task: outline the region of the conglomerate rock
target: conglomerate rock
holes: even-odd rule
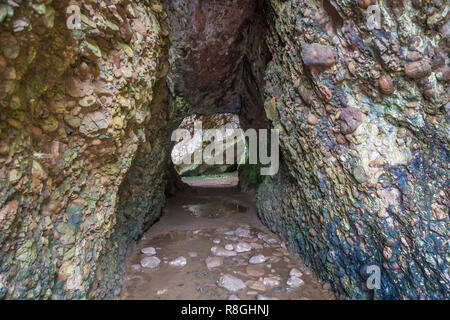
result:
[[[268,226],[288,240],[292,248],[298,251],[323,279],[330,282],[338,293],[355,298],[422,298],[435,299],[450,298],[449,251],[449,185],[448,30],[448,4],[444,1],[377,1],[382,24],[375,26],[366,20],[367,1],[330,0],[318,1],[282,1],[270,0],[268,17],[270,29],[268,44],[273,57],[266,71],[265,102],[266,112],[274,127],[280,130],[283,169],[276,177],[268,177],[259,188],[258,197],[259,215]],[[381,290],[367,290],[364,269],[372,264],[381,267]]]
[[[129,240],[137,238],[147,222],[158,215],[164,200],[164,173],[167,163],[164,157],[168,149],[165,108],[155,105],[156,96],[164,94],[164,89],[156,91],[156,85],[167,73],[168,21],[159,1],[128,1],[114,0],[92,1],[34,1],[10,1],[0,4],[0,150],[0,298],[18,299],[29,298],[83,298],[112,297],[118,293],[123,255]],[[134,203],[120,198],[130,190],[127,183],[121,184],[128,172],[129,181],[147,160],[155,163],[146,173],[137,189],[131,191],[137,199],[144,192],[146,202]],[[78,7],[81,12],[81,29],[71,20],[72,24],[66,23]],[[99,276],[95,272],[103,267],[108,269]],[[126,210],[133,212],[133,219],[127,219]],[[66,14],[69,4],[75,7]]]
[[[272,127],[281,130],[281,170],[276,176],[265,177],[257,192],[260,218],[291,245],[337,293],[353,298],[449,298],[449,123],[448,83],[449,77],[449,38],[448,4],[441,0],[372,1],[342,0],[305,1],[295,0],[204,1],[164,0],[164,7],[156,0],[51,1],[11,0],[0,3],[0,298],[112,298],[118,295],[122,278],[121,265],[127,249],[161,213],[168,173],[169,130],[175,129],[186,115],[228,112],[239,114],[244,129]],[[68,30],[66,7],[78,4],[81,9],[81,29]],[[381,269],[381,290],[367,290],[368,267],[374,265]],[[248,180],[260,183],[256,169],[246,173]],[[164,79],[168,71],[169,100]],[[166,51],[171,41],[171,55]]]

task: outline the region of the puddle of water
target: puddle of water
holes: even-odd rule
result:
[[[256,228],[249,228],[250,233],[242,237],[231,233],[234,229],[220,227],[190,231],[175,231],[142,240],[127,261],[127,266],[121,295],[121,299],[152,300],[181,300],[185,299],[202,300],[224,300],[234,293],[216,285],[222,274],[229,274],[247,283],[260,280],[261,275],[253,275],[248,271],[249,261],[252,256],[263,254],[268,260],[258,265],[263,271],[262,277],[279,277],[280,283],[273,287],[267,286],[264,291],[257,291],[248,287],[235,293],[241,299],[254,300],[257,294],[273,297],[284,300],[295,299],[332,299],[329,294],[307,270],[299,260],[284,249],[278,240],[274,241],[273,235],[266,234]],[[211,253],[211,248],[215,246],[223,248],[227,245],[235,245],[243,240],[254,248],[249,252],[238,253],[234,256],[223,257],[223,265],[209,270],[205,263],[206,258],[215,256]],[[156,247],[156,256],[161,260],[161,264],[155,269],[143,268],[137,265],[146,256],[139,251],[147,247]],[[292,268],[296,268],[302,271],[304,284],[298,288],[290,288],[286,283],[289,277],[289,273]],[[167,263],[181,256],[186,257],[187,263],[184,267],[172,267]]]
[[[250,209],[240,205],[236,203],[223,201],[218,201],[216,202],[212,202],[203,204],[186,205],[182,208],[190,212],[191,215],[197,218],[209,218],[211,219],[223,217],[227,217],[232,214],[239,213],[245,213]]]

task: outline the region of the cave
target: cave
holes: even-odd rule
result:
[[[313,286],[312,299],[449,299],[450,286],[448,238],[449,160],[448,136],[449,24],[444,1],[360,1],[229,0],[63,1],[3,1],[0,5],[0,299],[163,299],[204,298],[233,299],[308,298],[305,293]],[[254,132],[259,156],[249,149],[252,140],[244,136],[244,161],[227,166],[179,169],[173,155],[180,152],[172,134],[197,120],[201,119],[215,127],[234,120],[242,131]],[[265,155],[277,156],[277,170],[266,175],[267,163],[261,162],[262,141],[267,142]],[[202,281],[197,287],[180,284],[188,272]],[[221,275],[214,269],[222,265],[237,272]],[[159,252],[166,250],[172,255],[163,258]]]

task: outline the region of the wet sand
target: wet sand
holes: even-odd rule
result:
[[[149,229],[128,255],[121,299],[156,300],[166,299],[175,300],[211,300],[236,298],[249,300],[271,298],[283,300],[300,299],[321,300],[334,298],[330,291],[324,290],[318,281],[297,257],[288,251],[278,237],[267,229],[258,219],[254,199],[251,195],[239,192],[236,187],[224,187],[224,179],[207,179],[203,180],[188,181],[196,187],[178,194],[168,200],[162,218]],[[151,247],[156,249],[156,257],[162,262],[154,269],[141,267],[141,260],[151,255],[142,254],[141,249]],[[303,283],[298,287],[291,287],[287,282],[294,267],[302,274],[299,278]],[[209,256],[223,264],[208,270],[205,261]],[[187,261],[185,266],[173,266],[168,263],[179,257],[184,257]],[[266,262],[251,265],[249,259],[258,255],[264,255]],[[228,283],[223,285],[228,276],[232,276],[240,286],[238,290]],[[230,186],[236,185],[237,179],[227,177]],[[238,243],[247,247],[248,252],[240,252]],[[233,256],[220,257],[222,251]]]

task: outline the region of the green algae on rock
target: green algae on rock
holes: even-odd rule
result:
[[[66,26],[66,10],[71,1],[30,1],[14,8],[13,14],[5,16],[5,4],[0,6],[1,32],[0,70],[8,80],[2,79],[0,89],[0,138],[2,147],[0,157],[0,213],[2,227],[0,231],[0,297],[11,299],[75,299],[117,296],[118,281],[114,278],[104,280],[102,286],[97,285],[97,270],[102,270],[101,262],[108,263],[111,272],[119,270],[124,258],[107,247],[122,248],[127,246],[129,239],[135,239],[145,228],[145,210],[135,215],[138,220],[132,222],[133,230],[127,230],[130,221],[120,218],[121,186],[128,172],[133,171],[133,161],[147,140],[162,139],[158,128],[166,129],[163,121],[156,123],[148,118],[138,121],[136,115],[150,113],[152,108],[162,116],[165,112],[163,107],[154,105],[156,80],[162,80],[159,68],[167,59],[167,20],[165,13],[153,11],[148,1],[103,1],[97,4],[91,1],[78,1],[83,17],[81,30],[69,30]],[[148,195],[148,208],[152,207],[156,217],[164,201],[164,193],[160,191]],[[168,149],[162,144],[153,148],[148,154],[168,155]],[[120,96],[129,101],[127,109],[123,109],[115,97]],[[132,29],[137,23],[146,34],[145,39]],[[148,173],[159,178],[165,169],[165,160],[158,172]],[[126,24],[130,29],[130,35],[118,33]],[[164,190],[163,186],[154,187],[153,179],[146,184],[157,190]],[[25,32],[26,26],[23,19],[27,19],[32,27]],[[118,230],[125,230],[118,239],[115,235]],[[107,255],[115,255],[115,259],[106,259]],[[154,130],[145,132],[152,125]],[[86,22],[99,21],[94,25]]]
[[[281,129],[281,148],[285,164],[283,170],[275,177],[265,179],[258,189],[259,216],[275,232],[282,235],[325,281],[329,281],[338,293],[352,298],[403,299],[449,299],[449,274],[448,225],[432,217],[432,207],[448,207],[449,151],[447,133],[449,113],[442,108],[448,101],[444,81],[434,82],[435,75],[428,61],[438,59],[440,51],[448,50],[448,46],[439,33],[427,31],[430,26],[419,17],[433,17],[449,9],[442,1],[413,8],[408,0],[392,11],[390,1],[377,1],[383,14],[382,29],[369,30],[361,17],[367,1],[362,1],[361,9],[354,6],[354,1],[323,1],[333,7],[333,15],[328,14],[331,9],[313,2],[271,0],[270,5],[270,34],[268,42],[273,58],[266,72],[266,101],[274,101],[277,113],[271,116],[274,126]],[[337,53],[336,64],[327,64],[328,69],[309,74],[303,67],[317,64],[319,53],[310,53],[323,47],[299,46],[304,42],[333,46]],[[381,290],[369,291],[359,270],[373,263],[381,267]],[[434,92],[441,92],[440,101],[428,99],[424,91],[426,81],[432,81]],[[330,92],[331,99],[323,99],[319,87],[325,84]],[[445,18],[432,20],[436,30],[445,23]],[[313,113],[321,125],[306,120],[305,115]],[[416,53],[419,61],[409,62],[412,53]],[[378,81],[384,94],[377,92]],[[395,93],[390,80],[395,81]]]

